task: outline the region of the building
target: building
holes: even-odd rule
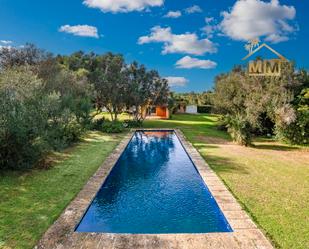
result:
[[[169,110],[167,106],[153,106],[148,109],[148,118],[155,118],[168,119],[170,116]]]
[[[186,112],[184,113],[193,114],[197,114],[198,113],[197,106],[198,105],[187,105],[186,108]]]
[[[198,113],[197,106],[198,105],[188,105],[185,101],[182,101],[178,102],[177,108],[175,112],[179,114],[185,114],[183,113],[192,114],[196,114]]]

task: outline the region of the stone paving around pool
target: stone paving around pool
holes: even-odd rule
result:
[[[118,234],[96,233],[78,233],[73,231],[79,222],[87,208],[130,140],[134,132],[127,134],[110,156],[105,161],[95,174],[89,180],[82,190],[68,206],[58,219],[46,232],[35,248],[39,249],[137,249],[141,248],[148,249],[156,248],[173,249],[237,249],[268,249],[273,248],[271,244],[246,213],[237,202],[236,200],[219,178],[210,168],[198,152],[185,138],[180,129],[175,131],[191,158],[228,221],[234,231],[230,233],[183,234]]]

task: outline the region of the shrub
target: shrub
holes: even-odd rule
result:
[[[300,105],[296,112],[291,106],[287,106],[278,110],[276,114],[276,120],[275,133],[277,138],[286,142],[293,144],[302,144],[304,145],[309,144],[309,105]],[[308,93],[307,99],[309,100],[309,88]]]
[[[104,118],[94,119],[94,121],[92,123],[92,129],[95,130],[101,130],[102,127],[104,122],[105,122],[105,118],[103,117]]]
[[[252,140],[251,133],[251,127],[249,123],[246,118],[239,114],[235,115],[236,116],[227,115],[226,118],[228,132],[231,136],[234,142],[235,142],[240,145],[244,145],[247,146],[251,144],[251,138]]]
[[[222,116],[219,117],[217,123],[217,129],[223,131],[227,131],[228,119],[226,117],[222,115]]]
[[[124,122],[124,126],[127,128],[138,128],[142,127],[143,123],[143,121],[141,120],[125,120]]]
[[[79,140],[79,138],[86,129],[90,128],[92,119],[90,114],[92,106],[89,90],[85,78],[79,76],[78,74],[64,69],[62,69],[55,74],[53,79],[49,79],[45,84],[44,92],[49,93],[46,108],[48,111],[48,118],[49,122],[47,138],[48,142],[54,150],[58,150],[62,149]]]
[[[239,113],[244,114],[246,119],[239,123],[231,121],[229,131],[234,134],[234,140],[237,136],[236,131],[245,130],[237,135],[246,134],[246,127],[250,127],[250,132],[259,135],[272,135],[274,127],[277,136],[287,140],[292,140],[295,142],[303,140],[302,134],[306,134],[306,129],[301,127],[307,127],[304,123],[307,118],[302,118],[306,114],[296,113],[292,110],[298,110],[297,106],[299,101],[295,101],[295,94],[299,94],[299,92],[308,82],[308,78],[302,77],[304,79],[299,79],[299,73],[295,72],[293,63],[284,63],[283,66],[281,77],[262,77],[256,78],[248,76],[244,69],[240,67],[236,68],[230,73],[220,75],[216,77],[215,90],[213,101],[216,111],[222,114],[228,114],[234,117]],[[293,105],[291,109],[284,109],[286,104]],[[281,109],[281,113],[277,113]]]
[[[63,149],[76,142],[79,141],[80,138],[84,131],[83,127],[78,123],[76,121],[72,121],[66,124],[58,124],[55,126],[53,126],[49,129],[47,138],[46,139],[51,147],[51,148],[55,150],[59,150]]]
[[[124,127],[122,123],[118,121],[105,121],[102,126],[101,129],[102,132],[111,133],[120,133],[124,131]]]
[[[76,116],[77,121],[82,127],[89,128],[91,127],[92,123],[91,111],[93,107],[93,105],[90,98],[87,96],[85,96],[81,98],[74,104],[76,104],[74,112]]]
[[[49,147],[45,140],[46,128],[48,124],[46,118],[47,114],[44,107],[45,99],[41,92],[42,88],[42,83],[31,71],[26,68],[22,68],[17,70],[6,70],[0,73],[0,128],[0,169],[16,169],[29,168],[41,157],[43,153],[47,151]]]
[[[258,118],[258,122],[256,126],[253,130],[252,132],[254,135],[261,136],[266,136],[270,137],[270,136],[274,135],[274,130],[275,124],[273,120],[266,114],[268,113],[261,113]]]
[[[62,149],[79,140],[81,135],[87,127],[91,120],[90,117],[91,101],[83,81],[79,79],[71,73],[66,71],[61,71],[54,75],[55,78],[44,82],[35,75],[29,66],[24,66],[17,68],[8,68],[0,72],[0,169],[23,169],[32,167],[41,159],[43,155],[52,149],[58,150]]]

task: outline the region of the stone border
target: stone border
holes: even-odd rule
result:
[[[222,233],[184,234],[122,234],[100,233],[80,233],[74,232],[76,226],[80,221],[88,207],[90,203],[129,142],[135,130],[126,135],[125,137],[97,171],[90,179],[74,200],[70,203],[61,215],[52,226],[48,229],[35,248],[40,249],[106,249],[135,249],[142,248],[149,249],[153,248],[184,249],[207,249],[211,248],[216,249],[237,249],[241,248],[246,249],[269,249],[273,248],[271,244],[246,213],[237,202],[233,195],[228,191],[226,187],[214,172],[210,168],[195,148],[185,138],[182,132],[177,129],[136,129],[139,130],[174,130],[179,139],[193,162],[226,218],[234,232]]]

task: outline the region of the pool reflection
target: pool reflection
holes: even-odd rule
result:
[[[213,232],[227,232],[231,230],[228,224],[185,151],[174,132],[139,131],[135,133],[130,142],[96,196],[76,230],[80,232],[102,232],[125,233],[190,233]]]

